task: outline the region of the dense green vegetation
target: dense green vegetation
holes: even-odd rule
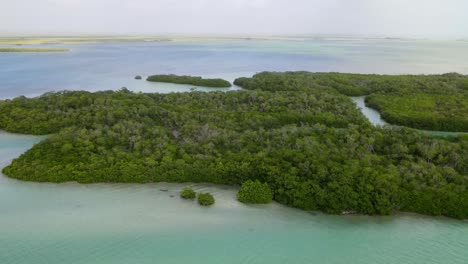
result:
[[[252,78],[239,78],[234,83],[246,89],[255,90],[282,91],[306,91],[319,89],[326,90],[334,90],[349,96],[356,96],[371,95],[366,98],[366,104],[380,111],[384,119],[391,123],[421,129],[460,132],[468,132],[468,76],[461,75],[453,73],[440,75],[372,75],[328,73],[290,72],[283,73],[265,72],[256,75]]]
[[[184,188],[180,193],[181,198],[186,199],[195,199],[196,197],[196,192],[191,188]]]
[[[287,89],[204,93],[152,94],[133,93],[124,89],[117,92],[69,92],[51,93],[32,99],[22,97],[0,102],[0,128],[13,132],[51,135],[18,158],[2,171],[7,175],[21,180],[57,182],[76,181],[83,183],[98,182],[207,182],[240,185],[249,180],[267,183],[276,202],[308,210],[321,210],[330,213],[354,212],[368,214],[390,214],[394,211],[409,211],[432,215],[444,215],[459,218],[468,218],[468,137],[463,136],[441,139],[428,136],[406,128],[377,128],[370,125],[350,99],[333,88],[309,87],[291,91]]]
[[[198,201],[199,204],[203,206],[207,206],[212,205],[215,203],[215,200],[213,196],[209,193],[199,193],[197,197]]]
[[[8,53],[9,52],[65,52],[69,51],[68,49],[58,48],[0,48],[0,52],[4,52]]]
[[[203,92],[163,94],[134,94],[123,88],[120,92],[100,92],[96,93],[82,92],[65,92],[49,93],[37,98],[31,99],[19,97],[9,101],[0,101],[0,128],[12,132],[42,135],[56,133],[67,127],[74,127],[90,129],[99,127],[101,131],[116,129],[116,124],[127,128],[127,123],[138,123],[142,125],[130,128],[139,133],[157,133],[147,131],[158,128],[160,133],[166,133],[173,139],[178,139],[177,135],[183,133],[193,136],[194,132],[188,132],[197,129],[215,130],[219,133],[228,133],[230,129],[238,133],[247,130],[269,129],[276,128],[289,124],[311,124],[320,123],[328,126],[345,128],[350,124],[360,124],[367,123],[366,118],[357,110],[350,99],[337,93],[331,93],[317,90],[313,92],[284,92],[280,93],[239,91],[226,93],[222,92],[203,93]],[[118,135],[123,133],[117,130]]]
[[[433,94],[417,93],[406,96],[398,94],[373,94],[366,98],[366,105],[381,111],[381,117],[391,123],[422,129],[441,131],[446,131],[461,132],[468,131],[468,94],[453,95]]]
[[[192,76],[165,75],[154,75],[148,77],[146,81],[155,82],[161,82],[181,84],[188,84],[198,86],[208,87],[221,88],[227,88],[232,86],[230,82],[222,79],[203,79],[202,77]]]
[[[242,184],[240,189],[237,195],[237,198],[240,202],[254,204],[264,204],[272,202],[273,196],[271,190],[267,183],[262,183],[257,180],[256,181],[248,180]]]
[[[324,89],[325,90],[335,90],[343,94],[350,96],[363,96],[378,92],[389,93],[403,93],[410,94],[414,93],[445,94],[449,94],[453,95],[461,92],[468,91],[468,76],[453,73],[449,73],[440,75],[380,75],[358,74],[336,73],[288,72],[263,72],[255,75],[251,78],[239,78],[233,83],[249,90],[280,91],[294,91]]]

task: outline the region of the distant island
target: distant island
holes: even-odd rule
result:
[[[27,181],[54,182],[76,181],[82,183],[105,182],[204,182],[243,185],[237,199],[247,202],[261,203],[272,199],[283,204],[307,210],[319,210],[336,214],[351,213],[387,215],[397,211],[406,211],[432,215],[443,215],[463,219],[468,218],[468,135],[441,138],[424,134],[417,130],[400,127],[373,127],[347,95],[368,95],[371,103],[400,118],[396,121],[418,127],[443,128],[450,130],[465,130],[467,113],[464,109],[468,85],[467,76],[455,74],[421,76],[403,75],[398,76],[295,72],[278,73],[265,71],[250,78],[239,78],[234,82],[245,89],[232,92],[196,92],[161,94],[155,93],[134,93],[127,90],[96,92],[73,91],[49,93],[30,99],[23,97],[0,101],[0,128],[10,132],[49,136],[3,169],[3,173],[11,177]],[[414,111],[413,104],[420,105],[419,111]]]
[[[70,49],[58,48],[0,48],[0,53],[3,52],[3,53],[16,52],[57,52],[68,52],[69,50]]]
[[[171,41],[171,39],[166,37],[154,36],[70,36],[68,37],[65,36],[61,37],[0,37],[0,45],[37,45],[41,44],[45,45],[64,44],[71,44],[94,43],[102,43],[125,42],[162,42]]]
[[[148,77],[146,81],[153,82],[160,82],[180,84],[187,84],[197,86],[217,88],[228,88],[232,86],[230,82],[223,79],[205,79],[201,77],[195,76],[180,76],[170,74],[172,75],[153,75]]]

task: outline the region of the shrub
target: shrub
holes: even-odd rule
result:
[[[136,80],[140,80],[143,78],[139,75],[138,75],[136,76],[135,77]]]
[[[270,187],[266,183],[262,183],[258,181],[253,181],[249,180],[244,182],[241,187],[237,195],[237,199],[243,203],[258,204],[265,204],[271,202],[273,197]]]
[[[213,196],[209,193],[202,193],[198,194],[198,203],[203,206],[207,206],[211,205],[215,203],[215,200]]]
[[[184,188],[180,193],[180,197],[184,199],[195,199],[196,195],[196,192],[191,188]]]

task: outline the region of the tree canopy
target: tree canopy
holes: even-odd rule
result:
[[[462,135],[445,139],[428,136],[412,129],[393,127],[378,128],[371,126],[349,98],[333,88],[310,87],[305,89],[276,89],[272,91],[259,89],[229,92],[153,94],[133,93],[126,90],[91,93],[82,91],[49,93],[36,98],[19,97],[12,100],[0,101],[0,128],[13,132],[50,135],[11,163],[3,172],[8,176],[22,180],[56,182],[75,181],[83,183],[100,182],[206,182],[239,185],[249,180],[266,183],[271,190],[274,200],[287,205],[308,210],[320,210],[330,213],[354,212],[366,214],[390,214],[396,211],[408,211],[432,215],[444,215],[459,218],[468,218],[468,137]],[[270,85],[261,87],[284,87],[269,80]]]
[[[384,119],[393,124],[406,126],[414,128],[439,131],[468,132],[468,76],[452,73],[437,75],[377,75],[329,73],[291,72],[280,73],[274,72],[263,72],[256,75],[252,78],[238,78],[234,83],[246,89],[252,90],[275,91],[310,91],[319,89],[324,90],[334,90],[342,94],[350,96],[360,96],[369,95],[366,99],[366,105],[380,111]]]

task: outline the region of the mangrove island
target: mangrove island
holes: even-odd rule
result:
[[[197,86],[217,88],[228,88],[232,86],[230,82],[222,79],[205,79],[201,77],[195,76],[180,76],[170,74],[172,75],[153,75],[148,77],[146,81],[155,82],[160,82],[180,84],[187,84]]]
[[[462,219],[468,219],[468,136],[464,135],[442,138],[426,135],[415,129],[391,126],[373,127],[347,95],[369,95],[369,102],[398,117],[397,122],[417,127],[463,131],[467,126],[467,76],[452,74],[421,76],[389,76],[299,72],[281,73],[264,73],[248,78],[240,78],[235,82],[245,90],[228,92],[146,93],[134,93],[127,90],[95,92],[75,91],[53,92],[34,98],[19,97],[11,100],[0,101],[0,128],[10,132],[49,136],[14,161],[2,171],[10,177],[28,181],[49,182],[77,181],[81,183],[110,182],[144,183],[153,182],[205,182],[243,186],[237,198],[245,203],[265,203],[272,199],[283,204],[306,210],[318,210],[335,214],[350,212],[373,215],[386,215],[400,211],[413,212],[430,215],[442,215]],[[408,104],[422,104],[421,111],[415,112]],[[379,101],[387,97],[393,98],[384,104]],[[211,198],[202,196],[207,199],[202,204],[211,204]]]

